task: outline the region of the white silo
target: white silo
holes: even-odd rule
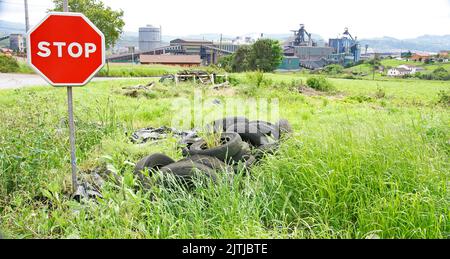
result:
[[[152,50],[161,46],[161,27],[157,27],[150,25],[145,26],[147,27],[143,27],[139,28],[139,50],[142,51],[147,51]]]

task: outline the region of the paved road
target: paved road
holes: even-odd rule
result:
[[[0,89],[13,89],[34,86],[49,85],[45,80],[38,75],[34,74],[18,74],[0,73]],[[92,82],[93,81],[119,80],[122,79],[143,79],[141,78],[93,78]],[[145,79],[150,79],[149,77]]]

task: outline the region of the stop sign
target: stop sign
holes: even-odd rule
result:
[[[29,31],[27,37],[28,51],[28,62],[35,71],[43,76],[51,85],[58,86],[80,86],[84,85],[103,67],[105,60],[105,43],[103,34],[90,20],[80,13],[67,13],[51,12],[42,21]]]

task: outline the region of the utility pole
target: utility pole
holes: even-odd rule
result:
[[[25,28],[27,33],[29,30],[29,19],[28,4],[28,0],[24,0],[25,18],[25,25],[26,27]]]
[[[221,32],[220,37],[219,49],[220,49],[218,54],[218,58],[219,60],[221,56],[222,46],[222,42],[223,36]]]

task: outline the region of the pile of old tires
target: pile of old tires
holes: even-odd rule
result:
[[[178,161],[174,161],[173,159],[163,154],[153,154],[142,159],[136,164],[134,171],[144,188],[150,188],[152,184],[149,177],[156,172],[172,177],[179,183],[190,188],[194,186],[194,178],[199,175],[204,177],[211,182],[216,182],[219,178],[219,174],[227,174],[231,180],[235,173],[246,172],[262,158],[266,154],[274,153],[277,149],[281,139],[293,131],[288,121],[283,119],[276,123],[272,123],[264,121],[250,121],[244,117],[227,117],[216,121],[209,124],[208,127],[216,132],[221,132],[221,145],[213,148],[208,148],[205,140],[200,138],[196,135],[185,136],[180,142],[184,158]]]

